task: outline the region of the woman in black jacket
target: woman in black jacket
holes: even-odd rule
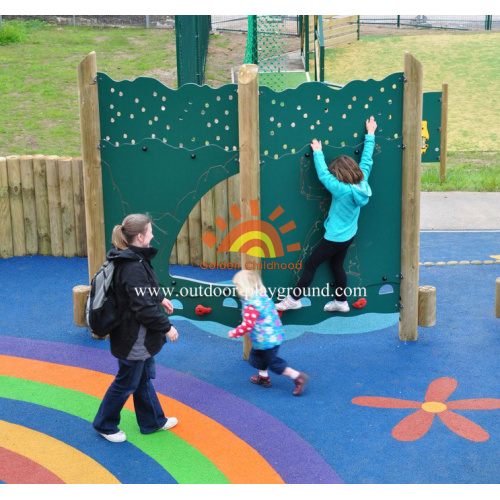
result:
[[[118,359],[119,369],[115,379],[105,394],[93,423],[94,428],[107,440],[113,442],[122,442],[126,440],[126,434],[119,429],[120,413],[129,396],[133,394],[136,417],[141,433],[147,434],[160,430],[167,430],[179,423],[175,417],[165,417],[151,380],[155,378],[155,362],[154,357],[161,349],[167,338],[174,343],[178,338],[178,331],[171,325],[167,316],[160,311],[160,304],[168,314],[173,313],[173,304],[160,293],[157,277],[151,263],[158,250],[149,245],[153,237],[151,220],[147,216],[140,214],[133,214],[126,217],[121,225],[115,226],[112,236],[113,249],[108,252],[107,259],[114,262],[113,286],[119,314],[123,321],[110,333],[111,353]]]

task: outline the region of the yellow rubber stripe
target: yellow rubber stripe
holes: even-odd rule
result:
[[[117,478],[93,459],[76,449],[52,437],[37,431],[15,424],[0,420],[0,442],[4,448],[28,458],[49,470],[67,484],[120,484]],[[47,448],[51,450],[50,454],[46,453]]]

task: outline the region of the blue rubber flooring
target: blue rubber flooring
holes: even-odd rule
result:
[[[305,330],[282,344],[280,355],[293,367],[309,374],[310,380],[305,393],[298,399],[290,395],[293,387],[289,378],[272,375],[273,385],[269,390],[250,384],[248,380],[254,371],[242,358],[242,342],[212,334],[185,320],[177,319],[175,323],[181,338],[176,344],[167,344],[157,357],[158,364],[195,378],[243,400],[283,423],[309,444],[346,483],[364,484],[429,483],[472,483],[495,484],[500,481],[500,410],[458,410],[454,412],[488,432],[488,439],[480,443],[459,435],[436,416],[428,431],[415,441],[396,440],[391,433],[396,424],[417,410],[405,408],[379,408],[353,404],[352,399],[363,397],[381,397],[423,402],[429,384],[438,379],[455,379],[458,385],[448,400],[499,399],[500,319],[494,317],[495,281],[500,275],[500,264],[420,267],[420,285],[434,285],[437,290],[437,324],[431,328],[419,328],[419,339],[415,342],[399,341],[397,324],[355,335],[317,334]],[[71,288],[87,281],[87,259],[32,256],[0,260],[0,355],[3,336],[60,343],[70,349],[76,345],[108,350],[109,343],[93,340],[88,330],[74,326]],[[421,233],[420,261],[485,260],[500,254],[500,233],[491,232],[479,233]],[[291,455],[282,460],[300,461],[300,457]],[[81,450],[89,444],[81,442]]]

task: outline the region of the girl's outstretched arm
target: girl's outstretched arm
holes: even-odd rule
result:
[[[229,338],[236,338],[251,332],[259,315],[259,311],[255,307],[250,305],[245,308],[243,312],[243,322],[237,327],[229,332],[228,335]]]

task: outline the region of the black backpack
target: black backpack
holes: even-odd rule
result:
[[[87,298],[86,307],[86,322],[92,333],[100,337],[104,337],[120,324],[121,319],[118,312],[113,286],[114,261],[106,261],[94,276],[91,283],[91,288]]]

